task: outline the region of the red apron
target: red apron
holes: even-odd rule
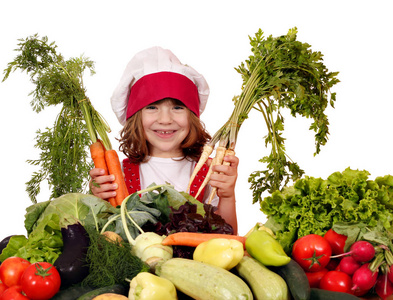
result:
[[[126,184],[129,194],[131,194],[141,190],[140,181],[139,164],[134,163],[130,162],[128,158],[123,160],[123,169],[125,176],[125,180]],[[205,163],[201,170],[197,174],[191,185],[189,194],[194,197],[205,178],[209,168]],[[205,187],[196,199],[202,203],[205,189]]]

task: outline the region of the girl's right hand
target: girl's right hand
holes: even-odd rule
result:
[[[105,200],[115,196],[116,194],[115,190],[117,189],[117,184],[115,183],[111,183],[115,180],[114,175],[103,175],[105,171],[103,169],[99,168],[93,168],[90,172],[91,179],[89,185],[90,185],[90,189],[93,195],[100,198],[105,199]]]

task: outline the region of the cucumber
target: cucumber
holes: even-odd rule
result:
[[[290,292],[294,300],[310,300],[310,286],[306,275],[304,271],[297,262],[292,259],[287,265],[276,267],[270,267],[270,269],[279,275],[284,279],[288,286]]]
[[[76,299],[79,300],[91,300],[97,296],[100,295],[108,293],[112,293],[127,296],[128,294],[128,289],[123,285],[119,284],[115,284],[113,285],[96,289],[88,292]]]
[[[233,299],[246,300],[253,300],[253,295],[249,287],[241,278],[222,268],[211,265],[190,259],[180,258],[172,258],[157,266],[156,270],[156,274],[171,281],[179,291],[197,300],[229,300]]]
[[[353,295],[347,293],[324,290],[316,288],[311,288],[310,292],[311,294],[311,299],[316,300],[359,300],[359,298]]]
[[[81,296],[95,289],[93,287],[85,286],[72,286],[65,289],[63,289],[59,291],[56,295],[51,298],[51,300],[66,300],[77,299]]]
[[[265,266],[254,258],[246,256],[244,256],[238,264],[237,263],[236,269],[241,278],[245,280],[251,288],[255,299],[283,300],[289,300],[290,296],[287,285],[283,278],[276,273],[270,270]]]

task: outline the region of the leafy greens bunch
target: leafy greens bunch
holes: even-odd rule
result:
[[[40,39],[37,34],[25,39],[19,39],[18,49],[16,49],[19,53],[4,71],[3,81],[9,77],[10,73],[18,69],[25,71],[30,77],[31,82],[35,85],[35,89],[29,94],[33,96],[31,103],[34,112],[40,113],[45,107],[61,105],[61,109],[52,128],[48,128],[44,131],[38,130],[35,147],[41,150],[39,159],[27,160],[31,165],[40,166],[40,170],[33,173],[32,177],[27,183],[27,191],[32,201],[36,204],[41,182],[47,180],[51,189],[50,198],[54,199],[64,194],[81,192],[85,191],[88,182],[89,172],[93,166],[89,156],[88,148],[91,140],[97,139],[96,129],[106,147],[110,150],[110,143],[106,133],[110,131],[109,127],[100,115],[95,111],[86,95],[86,90],[83,84],[83,74],[87,70],[94,74],[94,62],[83,56],[66,60],[57,51],[57,47],[53,42],[49,44],[47,36]]]
[[[341,172],[333,172],[327,179],[307,177],[300,179],[292,186],[284,187],[282,191],[276,191],[269,196],[264,198],[261,204],[261,211],[266,214],[268,219],[265,225],[273,230],[285,250],[289,253],[295,240],[305,235],[313,233],[322,235],[336,224],[340,222],[353,223],[363,223],[370,228],[383,228],[388,231],[392,231],[393,219],[393,175],[378,177],[374,180],[368,179],[370,173],[365,170],[361,171],[348,168]]]
[[[213,137],[213,141],[227,139],[230,148],[234,148],[238,132],[242,123],[247,118],[251,108],[261,112],[267,127],[267,134],[264,138],[266,147],[271,144],[271,153],[259,160],[267,166],[266,170],[253,172],[249,178],[253,192],[253,203],[260,201],[263,191],[271,193],[282,188],[291,180],[295,181],[303,175],[304,171],[287,155],[282,134],[284,130],[284,119],[280,111],[286,107],[294,118],[298,115],[314,119],[309,129],[315,131],[315,140],[316,150],[314,155],[319,153],[321,146],[326,144],[329,132],[328,127],[329,123],[325,110],[329,104],[332,108],[336,99],[335,93],[330,93],[330,89],[339,81],[336,77],[339,72],[329,72],[323,62],[323,53],[316,51],[312,51],[309,44],[297,41],[297,29],[293,28],[285,35],[277,37],[270,36],[265,38],[261,29],[250,40],[252,55],[236,69],[243,79],[242,92],[239,96],[234,98],[235,108],[229,120]]]
[[[266,147],[271,144],[271,153],[259,160],[267,165],[267,170],[253,172],[249,177],[250,187],[253,191],[253,203],[260,201],[263,191],[271,193],[287,185],[290,180],[297,181],[305,172],[287,155],[282,134],[284,130],[284,119],[281,113],[282,109],[287,108],[294,117],[298,115],[314,119],[309,129],[314,131],[316,148],[314,155],[319,153],[321,146],[326,144],[329,132],[328,127],[329,123],[325,110],[329,104],[332,108],[336,99],[335,93],[330,93],[331,87],[340,81],[336,77],[338,72],[329,72],[322,61],[323,55],[319,52],[311,50],[309,44],[297,41],[297,29],[293,28],[285,36],[264,38],[261,28],[250,40],[252,55],[235,70],[241,74],[243,81],[241,95],[234,97],[234,109],[228,120],[213,136],[211,140],[205,145],[200,158],[189,181],[189,188],[197,172],[208,158],[217,144],[216,152],[206,177],[199,190],[197,195],[208,182],[212,171],[212,166],[224,164],[223,157],[235,154],[235,148],[240,127],[247,118],[251,110],[255,109],[261,113],[267,127],[267,134],[264,138]],[[210,202],[216,191],[212,189],[209,199]]]

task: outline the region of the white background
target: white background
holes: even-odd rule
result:
[[[298,27],[298,40],[311,44],[313,50],[322,52],[329,71],[338,71],[341,82],[332,89],[338,94],[335,108],[327,111],[331,125],[329,142],[315,158],[313,132],[308,130],[311,120],[287,116],[285,133],[287,152],[310,176],[325,178],[335,171],[343,171],[346,167],[369,170],[371,178],[392,173],[393,84],[392,19],[390,1],[317,1],[245,1],[200,0],[196,1],[115,1],[81,0],[55,1],[51,0],[19,1],[1,1],[0,8],[0,69],[4,70],[16,55],[17,40],[37,33],[57,43],[58,49],[66,58],[84,55],[95,61],[97,75],[86,74],[85,82],[87,93],[97,110],[102,113],[111,126],[114,147],[119,146],[115,140],[121,127],[111,110],[109,99],[127,63],[135,53],[145,48],[156,45],[171,49],[183,63],[189,64],[205,76],[210,85],[211,93],[206,110],[201,117],[212,134],[226,121],[232,110],[232,97],[240,93],[241,79],[234,69],[250,55],[249,36],[253,36],[260,27],[268,35],[278,36],[287,33],[289,28]],[[59,109],[46,109],[37,115],[30,106],[31,97],[27,94],[34,89],[27,76],[17,71],[0,85],[0,110],[1,144],[0,151],[1,175],[0,239],[12,234],[26,234],[23,224],[25,208],[31,204],[25,189],[25,184],[35,170],[25,160],[38,158],[39,153],[34,147],[37,130],[52,126]],[[242,126],[236,151],[240,161],[238,182],[236,190],[239,233],[244,234],[257,222],[266,220],[257,203],[252,205],[252,197],[247,180],[250,173],[264,167],[257,161],[271,150],[264,147],[263,138],[267,131],[262,117],[254,111]],[[47,189],[44,184],[38,201],[48,200]]]

